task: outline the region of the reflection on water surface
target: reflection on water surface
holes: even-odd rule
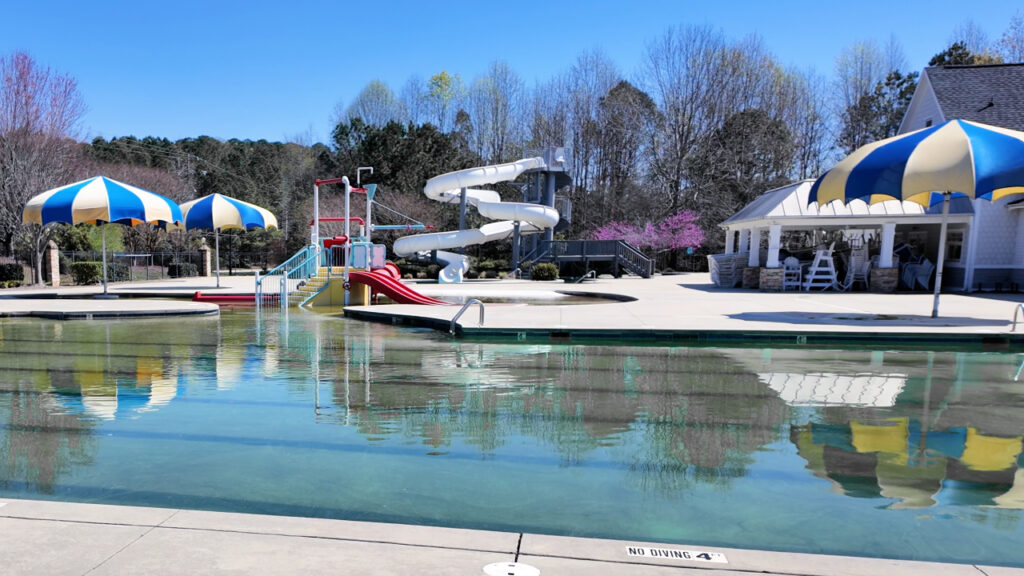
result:
[[[220,318],[77,322],[10,320],[0,324],[0,494],[23,497],[328,517],[700,544],[1024,566],[1020,509],[1024,506],[1022,385],[1013,380],[1022,356],[988,353],[689,348],[665,346],[481,343],[452,340],[445,335],[308,314],[226,309]]]

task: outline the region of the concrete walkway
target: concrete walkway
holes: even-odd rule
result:
[[[456,529],[167,509],[0,499],[0,571],[6,575],[110,575],[133,574],[161,575],[286,574],[324,574],[464,576],[483,573],[483,567],[495,563],[523,563],[540,570],[541,575],[664,576],[677,575],[737,576],[743,574],[847,576],[1004,576],[1024,574],[1024,570],[1012,568],[771,552]],[[513,568],[498,574],[517,574]]]

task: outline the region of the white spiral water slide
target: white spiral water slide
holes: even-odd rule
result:
[[[417,252],[437,250],[437,259],[447,264],[439,273],[439,282],[448,283],[461,282],[468,267],[468,256],[442,251],[457,248],[510,238],[514,235],[515,222],[520,222],[520,234],[539,233],[558,224],[559,214],[554,208],[534,203],[502,202],[497,191],[476,189],[472,187],[514,180],[527,171],[547,168],[543,158],[536,157],[503,164],[467,169],[439,175],[428,180],[423,191],[428,198],[450,204],[459,204],[461,200],[461,190],[466,187],[467,204],[474,205],[482,216],[502,221],[486,224],[477,229],[422,234],[403,237],[395,241],[393,249],[398,256],[408,256]]]

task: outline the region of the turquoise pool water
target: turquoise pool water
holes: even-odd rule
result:
[[[220,318],[102,321],[7,320],[0,323],[0,496],[323,517],[792,551],[1024,566],[1024,475],[1020,467],[1024,414],[1024,384],[1013,381],[1024,355],[1008,353],[783,349],[465,342],[440,333],[359,322],[308,313],[225,308]]]

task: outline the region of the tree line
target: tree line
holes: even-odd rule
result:
[[[458,225],[454,209],[426,200],[420,191],[428,178],[451,170],[514,160],[552,146],[564,146],[572,184],[559,192],[573,201],[573,220],[565,238],[590,238],[612,223],[637,228],[683,216],[702,231],[702,252],[719,252],[723,242],[716,225],[768,189],[822,173],[842,155],[865,143],[895,134],[917,83],[917,70],[909,70],[897,41],[855,43],[838,54],[832,78],[782,65],[757,36],[734,40],[708,25],[672,27],[647,44],[638,70],[626,75],[601,51],[581,53],[565,71],[530,87],[506,62],[494,62],[486,72],[468,82],[448,71],[408,79],[398,92],[379,80],[368,83],[353,100],[336,108],[329,143],[220,140],[204,136],[173,141],[155,136],[83,140],[78,127],[87,107],[73,78],[45,67],[23,52],[0,57],[0,233],[4,253],[36,261],[49,239],[76,242],[61,226],[48,229],[21,225],[21,211],[28,198],[41,191],[101,173],[165,195],[180,202],[217,192],[267,207],[279,217],[281,232],[264,236],[257,247],[283,258],[308,242],[313,180],[354,173],[359,166],[375,167],[367,181],[379,184],[378,201],[387,208],[375,212],[374,222],[404,224],[419,220],[442,230]],[[929,65],[1018,62],[1024,59],[1024,15],[1017,13],[998,42],[991,42],[971,22],[959,27]],[[170,235],[127,230],[124,239],[132,250],[194,246],[199,235]],[[508,200],[519,200],[520,189],[508,184],[497,187]]]

